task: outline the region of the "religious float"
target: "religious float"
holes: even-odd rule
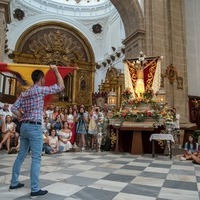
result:
[[[108,94],[108,104],[110,107],[110,113],[108,114],[110,126],[112,127],[111,132],[111,138],[115,140],[115,151],[127,151],[133,154],[140,154],[152,152],[149,139],[152,134],[155,133],[167,134],[173,127],[173,123],[176,119],[176,114],[172,109],[168,107],[165,98],[165,93],[163,88],[161,88],[161,64],[162,56],[156,57],[151,57],[147,58],[141,51],[139,58],[133,59],[125,60],[125,90],[121,94],[121,103],[119,108],[116,107],[116,101],[114,93]],[[160,139],[159,144],[160,148],[165,148],[165,142]]]

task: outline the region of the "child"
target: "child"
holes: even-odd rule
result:
[[[188,140],[185,144],[185,152],[183,156],[183,157],[180,158],[181,161],[190,160],[194,159],[191,157],[194,155],[196,156],[198,153],[198,143],[196,143],[196,142],[193,135],[189,135]]]
[[[97,135],[98,130],[97,132],[98,115],[99,109],[100,108],[94,107],[90,113],[89,118],[90,118],[88,132],[91,136],[91,148],[93,151],[94,147],[95,139]]]

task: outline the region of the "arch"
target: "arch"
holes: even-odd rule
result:
[[[126,36],[127,37],[138,30],[144,30],[144,19],[142,11],[140,6],[138,0],[128,0],[124,1],[120,0],[111,0],[111,1],[118,11],[121,17],[124,24]]]
[[[57,52],[64,54],[70,58],[66,59],[74,60],[78,60],[80,61],[94,63],[94,53],[92,48],[89,42],[85,36],[79,31],[73,27],[69,25],[59,22],[42,22],[44,23],[39,23],[32,26],[27,29],[22,33],[18,39],[15,47],[15,51],[40,56],[40,52],[42,49],[42,53]],[[73,56],[68,54],[69,51],[73,52]],[[80,51],[81,53],[83,55],[80,55]],[[55,58],[57,56],[54,54]],[[62,63],[65,64],[65,62]]]
[[[88,32],[88,29],[80,23],[77,21],[71,18],[65,18],[61,19],[58,15],[46,14],[39,14],[26,19],[23,22],[16,26],[9,29],[10,32],[8,36],[8,45],[11,50],[14,50],[19,39],[19,37],[25,33],[27,32],[25,31],[31,30],[32,27],[37,27],[35,26],[44,24],[48,23],[52,23],[59,24],[62,26],[69,27],[76,27],[73,29],[79,33],[80,33],[81,37],[86,38],[85,35],[87,35],[87,39],[86,39],[90,45],[92,50],[94,53],[94,55],[96,55],[98,50],[98,47],[95,40],[93,39],[92,34],[93,33]]]

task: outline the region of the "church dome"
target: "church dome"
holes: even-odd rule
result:
[[[59,4],[64,4],[72,6],[83,6],[87,7],[90,6],[88,7],[92,6],[96,6],[109,2],[109,0],[51,0],[52,2],[61,3]]]
[[[100,17],[104,17],[109,16],[114,13],[112,12],[117,12],[113,4],[112,4],[110,0],[41,0],[18,0],[21,4],[29,7],[32,9],[39,11],[47,12],[48,14],[52,13],[59,15],[72,16],[74,17],[83,19],[83,18]]]

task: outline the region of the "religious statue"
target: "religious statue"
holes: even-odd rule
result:
[[[130,61],[126,60],[126,61],[129,65],[135,69],[136,69],[136,73],[137,77],[135,88],[134,90],[136,95],[138,96],[136,97],[142,97],[142,95],[145,91],[144,80],[144,76],[142,66],[140,64],[133,62],[131,63]]]
[[[147,85],[145,89],[144,72],[144,70],[150,66],[155,62],[157,58],[156,58],[149,62],[145,59],[145,55],[141,51],[139,58],[135,61],[130,62],[129,60],[126,60],[129,66],[135,70],[136,80],[134,87],[134,91],[137,97],[142,98],[144,93],[145,93],[146,89],[150,89],[152,88],[147,88]],[[154,70],[155,72],[155,67]]]
[[[134,88],[135,93],[137,96],[138,97],[142,97],[142,96],[145,91],[144,79],[144,75],[142,66],[138,63],[136,62],[132,62],[131,64],[131,62],[127,60],[127,63],[136,70],[137,80],[136,79],[135,90]]]

